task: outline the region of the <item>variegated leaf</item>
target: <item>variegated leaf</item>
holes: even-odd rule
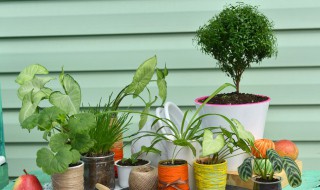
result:
[[[283,166],[287,176],[290,186],[294,188],[300,186],[302,182],[301,176],[301,172],[294,160],[293,160],[290,158],[285,156],[283,159]]]
[[[274,172],[277,172],[278,173],[282,171],[283,167],[283,160],[278,154],[275,150],[271,149],[268,149],[266,154],[272,165]]]
[[[248,181],[252,176],[252,157],[248,157],[250,158],[246,158],[243,162],[238,168],[238,173],[240,178],[244,181]]]

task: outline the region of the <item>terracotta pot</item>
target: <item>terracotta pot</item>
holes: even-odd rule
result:
[[[211,165],[205,164],[199,164],[196,160],[194,163],[194,173],[196,182],[196,186],[198,190],[217,190],[224,189],[226,188],[227,176],[227,163],[225,160],[223,163],[217,164],[209,164]]]
[[[95,190],[95,187],[96,183],[99,183],[105,186],[106,186],[112,190],[115,188],[115,184],[114,163],[114,154],[113,152],[109,154],[110,155],[99,157],[90,157],[82,156],[81,159],[84,163],[84,181],[85,179],[84,185],[86,190]]]
[[[144,166],[139,166],[132,169],[129,176],[129,189],[132,190],[156,190],[158,185],[158,169],[150,165],[146,165]]]
[[[81,161],[79,165],[71,167],[69,167],[67,171],[61,174],[54,174],[51,176],[52,182],[52,186],[54,190],[84,190],[84,163]]]
[[[257,179],[257,177],[253,177],[252,180],[254,183],[253,190],[282,190],[281,182],[282,178],[277,176],[274,176],[274,178],[278,181],[270,182],[262,182]]]
[[[174,159],[175,165],[167,165],[163,163],[171,162],[171,160],[168,160],[160,161],[158,165],[158,190],[174,190],[178,189],[183,190],[189,190],[188,177],[188,164],[186,160],[182,160],[176,159],[175,161]]]
[[[270,100],[268,96],[266,101],[256,103],[238,104],[233,105],[213,104],[207,104],[200,110],[199,115],[210,114],[221,114],[231,119],[232,118],[239,120],[246,130],[250,131],[257,140],[263,138],[265,123],[268,109]],[[205,128],[211,126],[220,126],[224,127],[229,130],[231,130],[229,124],[222,118],[218,116],[207,116],[202,119],[202,127]],[[240,154],[242,155],[235,156],[228,159],[228,171],[237,171],[237,168],[242,164],[244,159],[249,156],[246,154]],[[208,97],[206,96],[198,98],[194,100],[197,108],[202,104],[200,101],[205,99]],[[233,153],[233,155],[239,154],[243,150],[238,150]]]

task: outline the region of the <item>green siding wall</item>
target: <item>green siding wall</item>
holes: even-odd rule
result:
[[[0,78],[2,89],[5,136],[10,176],[19,176],[24,168],[31,170],[36,169],[35,159],[37,148],[47,145],[42,139],[42,134],[36,131],[29,132],[20,128],[18,121],[18,112],[21,104],[16,95],[18,85],[14,83],[15,76],[26,66],[33,63],[41,63],[56,75],[64,65],[65,71],[71,73],[82,87],[84,105],[95,105],[102,97],[106,98],[111,92],[118,92],[122,87],[130,82],[135,68],[146,59],[156,54],[161,68],[166,64],[170,72],[168,79],[168,100],[174,102],[185,110],[193,107],[193,101],[196,97],[208,94],[224,82],[232,82],[215,65],[216,61],[198,51],[192,40],[197,29],[226,5],[237,1],[207,0],[198,1],[190,0],[161,0],[147,1],[139,0],[117,1],[72,0],[68,1],[0,1]],[[257,1],[247,1],[258,6],[268,17],[274,21],[279,49],[278,57],[263,61],[260,66],[255,65],[245,73],[242,80],[241,91],[251,93],[268,95],[272,99],[266,125],[265,136],[274,140],[289,139],[296,142],[300,150],[300,158],[304,163],[304,169],[320,169],[320,116],[320,63],[319,59],[320,45],[320,1],[309,0],[275,1],[277,0]],[[134,118],[132,132],[136,129],[138,119]],[[133,101],[127,100],[123,105],[129,105]],[[134,102],[138,109],[141,103]],[[54,87],[59,85],[53,83]]]

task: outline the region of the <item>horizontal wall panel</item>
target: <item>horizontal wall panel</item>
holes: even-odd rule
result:
[[[0,31],[0,37],[42,36],[77,35],[121,34],[154,33],[164,33],[193,32],[214,15],[218,13],[227,4],[237,2],[233,0],[225,1],[216,0],[212,1],[208,0],[200,2],[189,0],[182,2],[178,0],[170,1],[148,1],[136,0],[134,1],[28,1],[11,1],[1,2],[0,11],[0,25],[3,26]],[[254,1],[252,0],[247,2],[249,3],[260,6],[261,11],[265,13],[267,17],[274,21],[276,29],[291,29],[320,28],[320,25],[318,21],[320,2],[311,0],[303,1],[296,0],[288,2],[280,2],[275,0],[265,1]]]
[[[157,55],[159,65],[163,67],[165,63],[169,69],[186,69],[205,68],[212,69],[217,68],[215,60],[209,56],[202,53],[193,41],[194,34],[169,34],[161,35],[157,34],[155,35],[109,36],[91,37],[66,37],[44,38],[32,38],[0,39],[0,73],[11,72],[19,72],[28,65],[38,63],[46,66],[51,72],[60,71],[62,66],[68,71],[92,71],[135,70],[141,62],[154,55]],[[260,64],[252,64],[252,67],[259,68],[282,67],[311,67],[320,66],[320,62],[317,61],[320,50],[320,33],[317,31],[307,31],[301,32],[296,30],[294,31],[280,31],[275,33],[278,39],[278,53],[277,57],[266,59]]]
[[[277,68],[273,69],[250,69],[244,75],[241,83],[240,92],[262,94],[270,96],[272,100],[270,105],[307,105],[320,104],[320,97],[319,99],[320,89],[319,87],[320,83],[320,68],[296,68],[288,69]],[[195,98],[201,96],[210,94],[219,86],[226,82],[231,82],[231,80],[218,70],[191,70],[179,71],[173,70],[169,75],[167,79],[168,85],[168,100],[172,101],[182,106],[187,106],[192,105]],[[100,98],[106,99],[112,92],[117,93],[125,86],[131,82],[133,76],[132,72],[81,72],[73,73],[73,77],[78,81],[82,89],[82,101],[84,105],[95,105],[99,102]],[[4,81],[2,84],[3,108],[21,108],[21,102],[16,95],[18,86],[14,81],[17,76],[11,75],[0,75],[0,81]],[[138,100],[134,101],[130,98],[123,100],[123,105],[128,105],[141,106],[142,102]],[[157,95],[156,84],[152,83],[150,88],[154,95]],[[58,83],[56,79],[48,86],[58,89]],[[229,91],[234,89],[229,88]]]
[[[268,113],[267,118],[264,137],[274,140],[288,139],[296,141],[320,141],[320,128],[319,126],[320,120],[319,116],[320,112],[320,106],[271,106]],[[5,138],[6,142],[10,143],[23,142],[45,142],[42,138],[42,133],[35,129],[30,132],[30,133],[26,130],[21,128],[18,121],[18,110],[14,111],[5,111],[4,114]],[[134,115],[130,125],[129,130],[125,135],[126,136],[133,133],[138,130],[139,115]],[[183,111],[189,109],[193,111],[189,113],[188,118],[192,116],[195,111],[195,107],[193,106],[183,107],[185,106],[180,106]],[[142,111],[142,108],[133,108],[138,111]],[[152,112],[154,115],[154,108]]]

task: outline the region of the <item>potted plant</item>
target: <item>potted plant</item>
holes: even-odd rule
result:
[[[272,30],[274,25],[266,16],[259,12],[257,7],[241,3],[237,3],[239,4],[226,6],[220,13],[208,21],[208,23],[200,27],[197,31],[195,39],[202,52],[211,56],[217,60],[217,64],[222,71],[226,73],[227,76],[231,77],[236,87],[236,91],[231,93],[221,94],[216,96],[208,102],[201,112],[201,114],[212,113],[218,113],[226,116],[229,118],[237,118],[253,135],[257,140],[263,137],[266,114],[269,106],[270,98],[266,96],[252,94],[240,93],[240,82],[245,70],[250,67],[252,63],[260,63],[263,59],[272,57],[277,54],[277,47],[276,38]],[[203,122],[203,126],[227,126],[226,122],[220,118],[212,117],[206,117]],[[241,163],[245,156],[241,157],[236,157],[228,160],[228,170],[236,170]],[[196,98],[195,103],[199,107],[208,96]]]
[[[157,96],[153,99],[149,90],[148,85],[151,82],[156,82],[158,89],[158,95],[162,100],[162,104],[165,102],[167,94],[167,86],[165,78],[168,74],[167,68],[161,69],[157,68],[157,57],[153,56],[142,63],[137,69],[130,84],[126,86],[118,93],[116,97],[112,102],[110,110],[113,111],[114,118],[116,119],[118,113],[119,107],[123,99],[131,95],[134,98],[138,98],[144,103],[144,107],[142,113],[149,113],[151,107],[156,101],[158,97]],[[115,143],[112,149],[115,154],[114,159],[115,161],[123,158],[123,142],[121,138],[120,140]],[[147,120],[147,114],[140,114],[139,129],[141,129],[145,124]],[[147,102],[140,94],[146,89],[149,95],[149,99]],[[153,77],[156,72],[157,79],[154,81]]]
[[[171,187],[183,189],[195,189],[195,186],[193,176],[193,160],[188,164],[188,161],[184,159],[190,154],[195,158],[197,155],[197,150],[196,148],[197,144],[201,144],[200,141],[203,135],[204,129],[201,128],[201,123],[203,118],[211,114],[198,116],[199,111],[201,110],[207,101],[225,88],[233,85],[226,83],[218,88],[195,112],[191,117],[190,122],[187,122],[187,118],[189,111],[185,112],[181,121],[179,122],[175,121],[174,118],[165,118],[150,114],[145,114],[154,118],[154,120],[151,126],[155,126],[161,120],[162,125],[154,131],[140,131],[136,134],[142,134],[137,137],[132,139],[132,143],[144,137],[152,137],[150,148],[154,148],[157,143],[164,142],[168,142],[168,149],[172,143],[173,149],[169,155],[170,159],[160,161],[158,165],[158,178],[159,180],[158,187],[166,189]],[[213,130],[219,128],[217,127],[209,127],[206,129]],[[132,113],[139,113],[141,112],[136,112],[128,111]],[[188,165],[191,165],[190,169]]]
[[[152,147],[149,147],[143,146],[139,152],[132,154],[130,158],[124,158],[115,162],[115,166],[117,167],[119,182],[120,187],[125,188],[129,187],[129,176],[132,169],[137,167],[140,166],[145,166],[150,164],[150,161],[142,159],[138,159],[140,158],[138,157],[144,153],[151,153],[160,154],[160,151]]]
[[[274,145],[272,141],[268,139],[260,139],[255,141],[250,151],[247,151],[252,155],[245,159],[238,169],[239,176],[242,180],[246,181],[252,178],[254,184],[253,189],[256,190],[270,190],[268,189],[280,190],[282,189],[281,184],[281,178],[273,174],[278,173],[284,169],[290,186],[294,188],[300,186],[302,182],[301,176],[301,172],[294,160],[289,157],[285,156],[282,159],[274,149]],[[253,166],[256,174],[256,176],[253,176]]]
[[[94,144],[88,133],[96,124],[96,120],[94,115],[90,113],[80,113],[81,91],[79,84],[69,75],[65,74],[62,69],[59,79],[63,91],[54,91],[45,85],[54,78],[47,76],[48,70],[44,67],[40,65],[31,65],[23,69],[15,81],[20,85],[18,92],[18,96],[22,102],[22,106],[19,113],[19,120],[22,128],[30,130],[35,128],[43,133],[43,138],[49,142],[49,146],[41,149],[37,151],[37,157],[36,161],[38,166],[46,173],[52,176],[52,182],[55,189],[65,188],[78,190],[83,188],[83,164],[80,160],[81,153],[87,152]],[[52,106],[42,108],[39,104],[44,101],[48,102]]]
[[[131,120],[131,118],[128,118],[128,114],[117,115],[117,119],[114,119],[114,114],[107,111],[111,111],[111,97],[109,97],[108,103],[103,106],[90,107],[87,112],[94,114],[96,117],[96,126],[89,131],[90,138],[94,141],[94,145],[89,149],[89,151],[82,155],[81,159],[84,163],[84,185],[86,190],[94,190],[97,183],[104,185],[111,189],[115,188],[114,158],[114,154],[111,150],[114,144],[123,138],[123,133],[127,131]]]
[[[226,158],[234,156],[230,154],[237,150],[250,151],[250,148],[254,141],[254,138],[252,134],[244,129],[240,122],[235,119],[230,120],[224,116],[220,116],[224,119],[230,124],[232,131],[228,131],[227,129],[220,127],[220,131],[216,130],[214,133],[210,130],[205,129],[203,137],[202,148],[202,153],[203,157],[194,161],[194,169],[196,184],[198,190],[215,189],[225,189],[227,181],[227,163]]]

